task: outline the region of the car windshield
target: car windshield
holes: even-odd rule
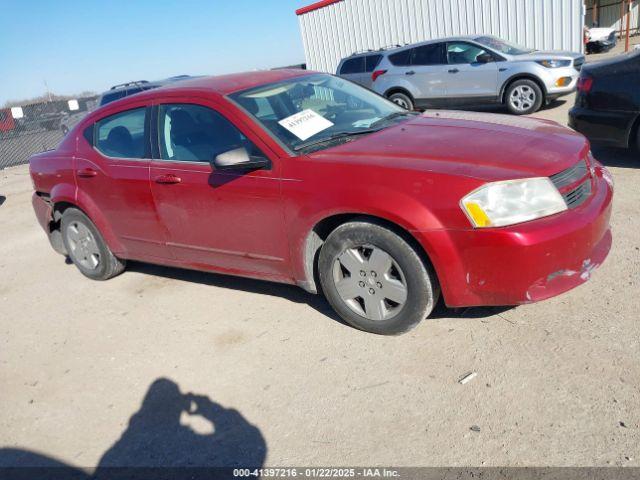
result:
[[[343,79],[324,74],[314,74],[276,83],[269,84],[230,95],[230,98],[246,110],[286,146],[295,151],[326,148],[334,143],[348,141],[352,138],[382,129],[411,114],[391,102],[364,88]]]
[[[509,55],[521,55],[534,52],[535,50],[526,48],[493,36],[483,36],[475,39],[475,41],[495,51]]]

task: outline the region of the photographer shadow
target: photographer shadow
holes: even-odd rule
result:
[[[139,410],[131,417],[127,428],[116,442],[103,455],[93,475],[38,453],[17,449],[0,449],[0,472],[14,474],[5,478],[62,478],[87,479],[161,478],[170,473],[171,478],[198,478],[202,475],[213,479],[211,467],[235,468],[259,468],[263,466],[267,450],[266,443],[259,429],[252,425],[237,410],[225,408],[212,401],[209,397],[180,392],[179,387],[172,380],[161,378],[152,383]],[[184,422],[195,418],[210,427],[206,433],[199,433]]]

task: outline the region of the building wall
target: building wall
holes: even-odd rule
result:
[[[451,36],[471,34],[492,34],[532,48],[583,51],[584,4],[582,0],[341,0],[318,9],[302,13],[298,16],[302,34],[308,68],[334,73],[340,59],[354,52]]]
[[[598,10],[598,23],[600,27],[609,27],[617,30],[621,30],[621,14],[622,12],[620,0],[600,0]],[[630,28],[632,34],[637,33],[640,27],[640,0],[634,0],[631,6]],[[594,18],[594,13],[593,8],[594,0],[586,0],[587,7],[585,23],[588,26],[592,25]],[[623,23],[622,27],[626,29],[626,18]]]

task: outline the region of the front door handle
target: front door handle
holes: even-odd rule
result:
[[[162,175],[156,178],[155,182],[159,184],[177,184],[181,182],[181,178],[175,175],[171,174],[166,174],[168,175]]]
[[[454,74],[459,73],[459,69],[455,68],[456,69],[452,69],[448,70],[449,73]]]
[[[91,178],[96,176],[97,175],[97,171],[91,168],[85,168],[78,171],[77,172],[77,176],[83,178]]]
[[[412,70],[410,71],[408,71],[404,74],[411,76],[409,75],[414,75],[416,72]]]

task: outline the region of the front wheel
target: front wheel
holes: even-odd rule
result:
[[[61,221],[61,228],[64,245],[70,258],[83,275],[95,280],[106,280],[115,276],[122,272],[125,267],[125,262],[114,255],[110,250],[92,221],[81,211],[75,208],[68,208],[63,214]]]
[[[319,275],[324,294],[338,315],[352,326],[368,332],[386,335],[396,335],[410,330],[431,313],[439,295],[439,290],[432,270],[408,242],[394,232],[379,224],[363,220],[343,224],[331,233],[322,248],[319,259]]]
[[[524,115],[531,114],[539,110],[543,103],[544,97],[541,89],[534,81],[526,79],[514,81],[509,87],[506,92],[506,104],[508,109],[512,114],[519,115]]]

